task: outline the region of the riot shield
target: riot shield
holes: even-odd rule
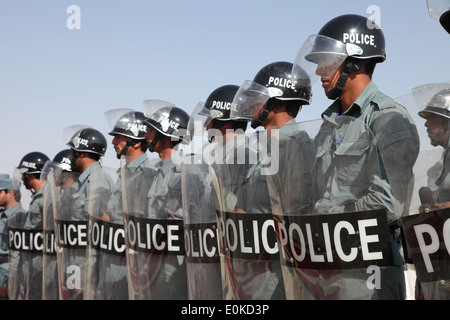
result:
[[[210,166],[203,160],[202,153],[198,158],[195,154],[184,156],[182,167],[182,193],[184,216],[184,238],[186,258],[186,266],[188,286],[188,298],[192,300],[220,300],[223,298],[222,291],[222,285],[220,261],[218,242],[217,218],[211,191],[211,179]]]
[[[18,289],[17,296],[18,300],[42,300],[43,268],[43,246],[44,242],[43,231],[43,209],[44,195],[49,185],[45,182],[42,187],[38,191],[33,190],[32,195],[23,229],[10,229],[10,238],[15,239],[11,243],[13,246],[14,250],[20,251],[20,262],[21,282]]]
[[[158,180],[164,175],[160,160],[153,157],[149,158],[147,166],[140,166],[139,170],[134,170],[129,166],[133,162],[127,157],[122,157],[121,169],[126,241],[126,255],[128,268],[129,298],[133,300],[164,299],[187,299],[186,274],[184,257],[183,219],[168,216],[164,210],[171,210],[175,213],[181,209],[181,201],[180,186],[168,185],[164,179]],[[153,197],[157,198],[160,210],[156,212],[150,205],[150,201]]]
[[[55,221],[55,226],[57,245],[59,249],[57,254],[59,271],[60,295],[61,299],[66,300],[80,300],[84,298],[84,291],[86,287],[87,266],[86,264],[88,237],[88,209],[90,206],[96,206],[104,203],[100,201],[94,201],[96,196],[104,195],[109,198],[109,193],[96,190],[99,188],[110,191],[112,187],[112,182],[111,177],[102,171],[98,162],[94,162],[81,174],[77,177],[75,182],[71,186],[64,190],[61,196],[61,203],[56,212]],[[94,177],[90,176],[94,171]],[[95,203],[90,204],[91,200]],[[93,182],[90,178],[94,178]],[[100,207],[96,207],[99,211]]]
[[[85,283],[85,262],[87,239],[87,209],[84,209],[86,200],[84,194],[85,190],[81,188],[79,178],[80,174],[72,171],[72,183],[69,183],[66,188],[62,188],[58,203],[54,203],[57,207],[54,212],[54,227],[56,239],[58,268],[59,287],[60,297],[61,300],[82,300]]]
[[[43,267],[42,300],[59,300],[59,293],[58,270],[56,245],[54,227],[54,211],[58,203],[60,202],[61,188],[58,184],[60,180],[62,172],[58,164],[48,161],[44,167],[41,177],[47,181],[48,186],[44,191],[43,222]]]
[[[264,299],[284,299],[285,297],[278,253],[277,244],[265,177],[260,174],[260,167],[263,163],[271,170],[276,171],[266,153],[267,149],[263,143],[265,136],[260,132],[246,134],[242,133],[238,134],[234,133],[223,136],[216,136],[211,146],[210,157],[213,192],[218,220],[219,236],[219,244],[221,255],[222,277],[223,282],[222,286],[224,299]]]
[[[446,248],[446,222],[448,218],[448,202],[450,198],[450,188],[449,167],[450,155],[448,151],[448,140],[445,135],[448,129],[450,87],[450,83],[430,83],[412,89],[412,93],[401,98],[404,104],[412,114],[416,116],[417,127],[421,141],[419,155],[414,167],[415,180],[412,203],[408,212],[401,219],[410,259],[416,272],[417,280],[415,284],[415,298],[431,300],[450,300],[450,276],[448,272],[448,261],[450,257]]]
[[[21,201],[13,207],[13,215],[8,220],[8,234],[9,256],[8,285],[8,300],[18,300],[21,285],[23,282],[21,264],[21,240],[20,233],[16,232],[21,229],[23,231],[26,217],[26,213],[22,206]],[[21,175],[15,170],[13,177],[13,188],[16,192],[20,192],[21,186]]]
[[[411,257],[415,267],[417,278],[419,281],[417,285],[416,299],[437,300],[450,300],[450,266],[449,243],[448,238],[449,232],[448,223],[450,216],[450,208],[439,209],[403,217],[402,222]]]
[[[294,124],[293,128],[279,128],[280,141],[279,155],[272,153],[272,159],[279,160],[278,173],[266,175],[272,208],[287,299],[331,299],[336,300],[359,299],[389,299],[390,287],[395,283],[398,271],[402,276],[403,270],[401,266],[395,266],[393,246],[388,221],[387,208],[391,207],[392,199],[381,175],[379,156],[372,131],[358,119],[342,116],[332,118],[325,116],[323,121]],[[311,166],[310,146],[305,143],[298,143],[300,136],[308,136],[314,139],[314,160]],[[291,194],[292,190],[297,190],[304,195],[302,206],[296,205]],[[313,193],[308,193],[308,186],[312,186]],[[303,160],[298,162],[299,154],[303,154]]]
[[[127,285],[127,273],[125,253],[125,234],[123,226],[123,214],[122,205],[121,182],[117,177],[116,169],[104,167],[96,167],[91,171],[88,213],[88,244],[86,266],[87,266],[86,285],[84,296],[84,300],[124,300],[128,299]],[[105,181],[112,181],[116,183],[112,186]]]

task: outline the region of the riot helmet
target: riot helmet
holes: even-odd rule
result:
[[[217,88],[211,92],[204,103],[199,103],[194,111],[194,115],[190,117],[192,121],[197,120],[200,116],[204,118],[203,125],[208,131],[208,139],[211,143],[213,137],[217,134],[217,130],[225,126],[226,124],[231,123],[231,129],[236,130],[240,129],[244,131],[246,130],[248,120],[244,119],[233,119],[231,116],[231,112],[233,100],[240,86],[230,84],[228,85],[224,85]]]
[[[292,74],[295,79],[302,79],[303,74],[307,74],[315,82],[318,77],[327,78],[332,77],[341,66],[344,67],[339,79],[335,87],[327,92],[327,97],[333,100],[339,96],[345,86],[350,72],[358,70],[370,61],[373,63],[372,68],[378,63],[383,62],[386,58],[384,34],[379,26],[373,21],[363,16],[351,14],[347,14],[336,17],[325,24],[321,29],[317,35],[311,35],[302,46],[298,53],[294,63]]]
[[[423,108],[423,109],[417,113],[423,118],[427,119],[429,114],[435,114],[450,119],[450,83],[438,83],[434,84],[428,84],[421,86],[417,87],[412,90],[414,98],[418,107]]]
[[[18,167],[16,168],[20,169],[23,174],[31,175],[32,174],[40,174],[45,164],[49,159],[44,153],[35,151],[36,152],[31,152],[25,155],[21,160]]]
[[[148,147],[151,152],[153,152],[158,140],[167,137],[171,138],[175,145],[179,143],[188,143],[189,141],[187,130],[189,119],[189,115],[183,110],[177,107],[173,104],[169,102],[161,100],[144,100],[144,114],[145,118],[142,122],[146,125],[154,128],[157,132],[155,139],[150,143]]]
[[[442,27],[449,33],[450,33],[450,0],[427,0],[427,6],[429,14],[430,15],[432,19],[439,21]]]
[[[71,171],[71,162],[70,157],[71,153],[70,149],[64,149],[56,154],[52,161],[58,165],[62,170],[67,171]]]
[[[215,89],[213,92],[212,91],[206,100],[204,106],[209,112],[208,116],[212,119],[215,119],[219,121],[224,121],[231,120],[231,107],[234,97],[240,87],[236,85],[225,85]]]
[[[127,137],[126,145],[116,157],[120,159],[121,155],[126,155],[129,147],[133,146],[137,143],[141,142],[141,150],[145,152],[147,148],[147,146],[145,138],[145,134],[147,130],[147,127],[144,123],[145,117],[142,112],[135,111],[131,109],[113,109],[105,112],[105,116],[110,125],[113,129],[108,134],[114,136],[119,135]]]
[[[40,180],[41,173],[46,163],[50,160],[44,153],[35,151],[36,152],[31,152],[25,155],[21,160],[17,168],[16,167],[17,172],[15,175],[23,177],[23,181],[26,188],[30,190],[31,186],[28,183],[27,177],[30,175],[35,175]]]
[[[43,168],[41,175],[41,181],[44,181],[48,179],[48,175],[53,172],[55,179],[59,179],[60,176],[64,173],[71,173],[72,171],[71,150],[69,149],[65,149],[60,151],[59,151],[51,161],[47,161]]]
[[[302,78],[294,79],[291,74],[293,69],[293,64],[289,62],[279,61],[267,65],[258,72],[252,81],[247,80],[241,86],[235,96],[232,106],[231,117],[234,119],[246,119],[252,121],[251,127],[255,128],[262,124],[266,120],[269,113],[272,109],[285,105],[289,108],[294,104],[297,113],[300,105],[310,104],[311,94],[311,80],[306,76]]]
[[[88,153],[92,153],[101,156],[105,154],[107,148],[107,144],[106,139],[103,134],[99,131],[95,129],[89,127],[85,127],[75,132],[75,133],[67,144],[69,146],[74,150],[79,153],[87,152]]]

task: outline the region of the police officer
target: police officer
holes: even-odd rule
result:
[[[426,120],[424,125],[427,129],[427,133],[430,140],[430,144],[435,147],[441,147],[444,149],[441,157],[427,172],[428,180],[427,189],[428,187],[433,198],[429,199],[430,203],[424,203],[420,206],[419,210],[426,208],[429,210],[437,210],[450,207],[450,155],[449,151],[450,141],[450,84],[442,83],[430,84],[417,87],[412,90],[416,101],[417,105],[424,108],[418,112],[419,116]],[[449,299],[450,295],[450,285],[448,280],[430,281],[420,283],[417,277],[415,296],[417,300],[427,299],[428,300]]]
[[[8,174],[0,174],[0,207],[4,207],[4,210],[0,211],[0,282],[0,300],[16,300],[16,290],[14,290],[15,286],[17,283],[17,267],[19,262],[17,253],[9,250],[8,226],[9,224],[13,227],[23,227],[26,217],[26,212],[22,207],[20,201],[20,191],[18,187],[13,187],[13,183],[12,180]]]
[[[148,127],[142,122],[145,118],[142,112],[135,111],[128,109],[114,109],[105,112],[106,119],[113,124],[109,135],[113,136],[112,142],[117,158],[121,160],[121,167],[117,171],[118,177],[112,189],[111,196],[108,202],[104,216],[108,222],[108,227],[113,226],[115,230],[124,228],[124,213],[122,187],[124,182],[126,183],[125,192],[136,195],[135,191],[140,188],[148,189],[156,173],[154,166],[150,163],[147,154],[147,142],[144,137]],[[88,283],[93,288],[88,290],[91,299],[125,300],[129,298],[128,291],[126,256],[124,251],[118,251],[114,248],[122,248],[125,239],[117,246],[112,246],[106,252],[97,247],[91,248],[95,253],[97,261],[89,264],[93,276]],[[125,181],[121,177],[124,170]],[[95,223],[103,223],[99,221]]]
[[[148,192],[148,207],[147,218],[162,220],[167,224],[175,223],[179,231],[182,229],[183,217],[181,181],[181,163],[183,154],[179,148],[181,144],[186,143],[187,126],[189,121],[189,115],[183,110],[170,103],[159,100],[145,100],[144,105],[144,114],[146,118],[144,122],[147,126],[147,132],[145,136],[149,147],[149,151],[157,153],[161,161],[155,178]],[[166,248],[161,252],[155,252],[149,255],[149,269],[157,272],[151,276],[152,280],[148,294],[149,299],[187,299],[187,291],[186,268],[184,254],[180,249],[168,255],[166,251],[171,248]]]
[[[307,132],[301,129],[295,120],[303,105],[309,105],[312,96],[310,79],[306,77],[302,79],[294,79],[291,75],[293,64],[289,62],[279,61],[267,65],[258,71],[253,80],[245,82],[241,87],[233,102],[234,108],[231,114],[232,118],[246,118],[250,120],[253,128],[262,126],[269,137],[276,134],[277,138],[273,138],[277,143],[278,150],[272,150],[271,158],[278,161],[278,170],[287,164],[290,169],[294,160],[297,164],[296,170],[297,178],[303,177],[303,181],[311,179],[304,176],[310,174],[312,164],[314,160],[314,146]],[[302,211],[306,212],[311,209],[311,184],[305,182],[301,190],[297,183],[297,191],[291,193],[292,197],[284,204],[290,207],[285,209],[292,212]],[[266,212],[270,208],[269,197],[260,193],[265,187],[260,186],[257,192],[250,192],[247,198],[256,196],[260,198],[247,203],[253,207],[248,210]],[[253,173],[259,175],[261,163],[253,168]],[[259,99],[245,97],[255,95],[255,91],[259,93]],[[297,180],[293,175],[285,175],[290,180]],[[295,184],[286,182],[292,189]],[[288,155],[295,155],[295,159],[288,158]],[[253,185],[260,178],[254,178]],[[277,172],[278,176],[283,173]]]
[[[445,151],[441,162],[440,161],[428,171],[429,180],[429,184],[433,192],[434,204],[431,209],[442,209],[450,206],[450,168],[448,165],[450,162],[450,155],[448,152],[450,132],[450,114],[449,110],[450,102],[450,85],[444,85],[443,88],[432,97],[423,110],[419,111],[418,115],[427,120],[424,125],[427,129],[428,136],[430,140],[430,145],[437,147],[443,147]],[[442,87],[437,84],[437,88]]]
[[[70,158],[72,171],[79,174],[75,182],[62,193],[61,200],[61,206],[58,210],[58,228],[62,229],[73,228],[79,232],[76,243],[72,242],[69,246],[69,234],[58,235],[63,237],[57,239],[58,243],[63,249],[57,260],[60,266],[60,282],[61,300],[77,300],[82,299],[86,283],[86,241],[80,241],[86,238],[86,234],[82,234],[82,230],[87,231],[87,224],[89,213],[99,219],[104,217],[106,200],[110,197],[111,188],[113,184],[112,179],[103,169],[99,161],[106,151],[107,145],[104,135],[97,130],[89,127],[83,127],[75,132],[67,144],[72,152]]]
[[[385,40],[382,30],[372,21],[359,15],[347,14],[332,19],[322,27],[318,34],[307,38],[296,59],[295,66],[305,70],[312,70],[321,78],[322,86],[327,97],[334,101],[322,114],[324,122],[323,127],[316,140],[317,155],[316,180],[320,188],[318,194],[323,196],[316,202],[314,211],[318,213],[347,212],[378,208],[386,208],[394,259],[394,266],[381,269],[381,288],[368,293],[372,298],[389,299],[405,299],[405,286],[402,262],[396,244],[399,232],[399,218],[408,212],[411,198],[413,179],[412,169],[419,151],[419,141],[416,127],[406,109],[379,91],[372,79],[375,66],[386,59]],[[337,138],[342,138],[337,131],[329,128],[339,128],[336,124],[344,116],[361,120],[370,130],[378,144],[382,160],[379,165],[382,180],[368,179],[369,184],[378,183],[365,191],[354,188],[356,180],[363,177],[360,173],[369,173],[367,169],[354,167],[345,178],[350,181],[342,180],[345,168],[333,169],[340,164],[338,155],[358,156],[356,149],[350,149],[348,144]],[[341,290],[339,298],[349,297],[350,291]],[[332,190],[339,187],[339,195]],[[359,137],[353,137],[353,142],[358,141]],[[341,149],[332,153],[335,148]],[[324,130],[330,130],[328,135]],[[391,194],[395,197],[385,197]],[[362,157],[364,152],[359,152]]]
[[[196,162],[196,154],[191,157],[182,165],[183,199],[183,204],[185,212],[185,228],[190,244],[186,254],[190,299],[220,299],[229,297],[228,288],[226,279],[222,282],[219,250],[224,251],[225,239],[221,229],[218,233],[217,218],[221,219],[224,212],[234,210],[233,206],[236,202],[236,186],[244,183],[249,167],[249,148],[244,143],[240,144],[239,139],[243,137],[247,127],[247,120],[235,120],[230,117],[232,103],[239,86],[230,84],[221,86],[212,91],[204,102],[198,104],[190,118],[188,127],[193,141],[198,136],[202,137],[205,132],[210,143],[205,145],[199,154],[201,158]],[[213,241],[207,242],[196,236],[200,231]],[[215,255],[202,254],[197,259],[199,248],[206,247],[199,252],[215,252]],[[212,175],[219,177],[213,183]],[[220,212],[218,218],[215,211]],[[210,227],[205,231],[205,225]]]
[[[71,155],[70,159],[72,168],[72,171],[81,173],[73,187],[79,190],[83,190],[83,193],[76,196],[80,197],[75,202],[82,204],[80,208],[78,205],[76,210],[72,213],[72,218],[75,217],[82,220],[87,218],[87,212],[89,191],[89,177],[93,169],[99,171],[100,167],[101,167],[100,160],[105,154],[107,147],[106,139],[102,133],[95,129],[87,127],[79,130],[75,133],[67,144],[71,150]],[[97,187],[105,191],[105,195],[109,198],[112,184],[111,178],[106,173],[99,177],[102,181],[97,181],[98,183]],[[104,216],[104,212],[99,211],[98,214],[101,214],[105,219],[109,219]]]
[[[42,300],[59,300],[59,295],[58,268],[55,235],[54,211],[60,202],[60,197],[62,190],[74,183],[73,174],[71,171],[70,156],[70,149],[64,149],[57,153],[51,161],[47,161],[41,173],[41,180],[46,182],[43,195],[44,199],[43,214],[43,277]]]
[[[279,203],[283,202],[283,210],[277,213],[287,215],[295,213],[306,212],[311,209],[312,198],[311,194],[312,188],[310,174],[312,164],[314,160],[314,147],[308,134],[296,123],[295,119],[303,105],[310,104],[311,92],[310,81],[306,78],[298,81],[291,76],[293,64],[285,61],[279,61],[268,64],[259,70],[252,81],[245,81],[234,99],[232,118],[246,118],[251,121],[251,127],[256,128],[261,126],[265,129],[257,140],[261,142],[266,137],[266,143],[260,143],[258,147],[265,150],[268,157],[276,164],[269,172],[263,173],[263,161],[259,160],[251,169],[246,177],[245,190],[239,200],[237,206],[245,212],[261,214],[261,225],[266,220],[273,220],[272,215],[275,211],[272,205],[273,199],[277,198]],[[255,283],[260,283],[253,288],[254,292],[249,295],[254,299],[286,299],[284,282],[281,271],[280,261],[278,255],[265,261],[261,258],[260,265],[266,264],[266,268],[259,268],[265,271],[258,275],[253,275]],[[264,274],[265,280],[261,280]],[[262,154],[259,149],[258,155]]]
[[[140,174],[145,174],[149,186],[156,172],[154,164],[150,163],[148,156],[146,152],[148,148],[145,136],[148,127],[144,124],[145,117],[142,112],[125,110],[108,134],[114,137],[112,141],[117,158],[122,159],[122,163],[126,162],[126,168],[131,171],[128,175],[138,176]],[[122,182],[119,171],[118,178],[116,182],[108,205],[107,212],[110,221],[114,223],[123,223],[123,210],[121,188],[122,190]],[[105,114],[107,118],[118,112],[122,114],[123,110],[117,109],[109,111]]]
[[[22,179],[26,188],[31,191],[32,197],[27,214],[27,218],[25,222],[24,228],[30,230],[33,235],[33,238],[38,236],[42,232],[43,224],[43,197],[45,184],[45,180],[41,180],[41,173],[46,163],[50,159],[43,152],[30,152],[22,158],[17,168],[22,175]],[[22,271],[24,276],[22,285],[18,294],[18,299],[29,300],[38,300],[42,299],[42,249],[32,246],[27,246],[29,250],[22,252]]]
[[[429,15],[430,15],[432,19],[439,21],[442,27],[449,33],[450,33],[450,1],[448,0],[427,0],[427,4]]]

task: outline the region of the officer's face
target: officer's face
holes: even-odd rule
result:
[[[325,92],[326,93],[335,87],[340,76],[343,70],[343,64],[335,71],[330,76],[329,73],[330,70],[323,71],[320,65],[319,64],[316,73],[317,74],[322,77],[321,78],[322,86]]]
[[[7,203],[8,203],[7,194],[6,190],[0,190],[0,206],[2,207],[6,207]]]
[[[118,155],[120,154],[125,146],[127,141],[127,137],[120,135],[115,135],[112,141],[113,146],[116,153]]]
[[[445,118],[435,114],[430,113],[427,117],[425,124],[425,126],[427,129],[428,136],[430,140],[431,145],[436,146],[440,145],[445,147],[445,143],[447,139],[449,133],[448,128],[448,120]]]
[[[152,144],[150,143],[155,139],[157,131],[156,129],[151,126],[148,126],[147,131],[145,135],[145,138],[148,144]]]

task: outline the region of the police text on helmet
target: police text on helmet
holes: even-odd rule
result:
[[[271,86],[271,85],[279,87],[283,87],[295,90],[295,88],[296,82],[289,79],[279,77],[275,77],[271,76],[269,78],[268,85]]]
[[[213,101],[212,104],[211,109],[229,110],[231,109],[231,102],[221,101]]]
[[[346,43],[360,44],[369,45],[375,47],[376,47],[375,42],[375,36],[373,35],[354,33],[343,33],[343,42]]]
[[[33,162],[23,161],[22,164],[23,167],[29,168],[36,169],[36,163]]]

